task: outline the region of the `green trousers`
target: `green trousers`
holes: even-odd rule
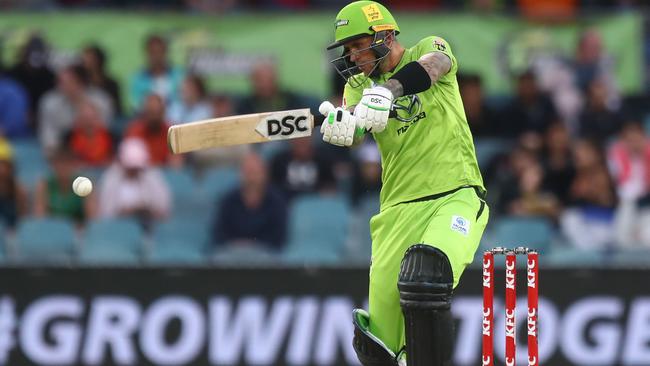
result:
[[[488,220],[489,209],[473,188],[467,187],[437,199],[401,204],[385,209],[370,219],[370,227],[372,242],[372,260],[370,272],[369,299],[370,331],[379,338],[393,351],[397,353],[405,343],[404,321],[399,302],[397,283],[401,261],[406,250],[414,244],[427,244],[438,248],[448,256],[452,267],[454,278],[454,287],[456,287],[465,268],[472,262]]]

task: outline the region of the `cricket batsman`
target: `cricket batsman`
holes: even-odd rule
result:
[[[434,366],[451,365],[454,331],[450,308],[453,291],[467,265],[471,263],[488,220],[489,210],[484,200],[485,191],[456,79],[458,64],[447,41],[437,36],[426,37],[410,48],[404,48],[397,39],[400,29],[392,14],[381,4],[371,1],[358,1],[345,6],[335,19],[335,41],[328,49],[341,48],[341,56],[331,62],[346,80],[342,107],[335,108],[329,101],[322,104],[320,110],[326,117],[321,129],[324,141],[339,146],[352,146],[360,142],[366,132],[372,133],[382,157],[382,189],[380,195],[380,212],[371,219],[372,255],[369,286],[369,312],[358,309],[352,313],[355,329],[353,346],[361,363],[366,366],[403,365],[406,359],[409,366]]]

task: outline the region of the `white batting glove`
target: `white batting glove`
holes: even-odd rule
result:
[[[340,107],[336,108],[329,102],[325,101],[320,105],[319,110],[325,117],[320,130],[323,135],[323,141],[338,146],[351,146],[353,143],[355,131],[357,126],[355,117],[348,111]]]
[[[357,124],[368,131],[376,133],[384,130],[388,121],[390,109],[394,98],[390,90],[380,86],[364,89],[362,98],[355,108],[354,115],[357,119]]]

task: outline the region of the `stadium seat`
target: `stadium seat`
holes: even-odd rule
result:
[[[357,263],[362,263],[366,264],[370,262],[372,242],[370,235],[370,228],[369,223],[371,218],[379,212],[380,204],[378,195],[365,195],[360,201],[355,214],[354,225],[354,233],[346,251],[346,260]]]
[[[12,145],[17,176],[19,180],[28,190],[32,191],[39,179],[48,175],[50,170],[49,165],[37,140],[31,139],[20,140],[12,141]]]
[[[177,246],[159,246],[156,244],[153,251],[148,259],[149,263],[160,265],[192,265],[203,264],[206,260],[205,254],[193,247],[189,246],[185,248]]]
[[[277,155],[289,149],[291,145],[286,141],[273,141],[269,142],[259,145],[259,154],[267,163],[271,161]]]
[[[8,259],[7,247],[6,238],[6,232],[4,224],[0,223],[0,264],[7,261]]]
[[[117,246],[113,247],[108,245],[98,245],[92,244],[82,248],[79,257],[79,262],[86,265],[138,265],[140,262],[140,255],[134,252],[125,250],[122,248]]]
[[[142,229],[136,221],[128,219],[103,219],[92,221],[87,227],[81,250],[80,260],[85,263],[92,264],[132,264],[138,262],[143,251],[143,233]]]
[[[191,213],[191,217],[201,220],[206,225],[211,225],[218,214],[219,206],[221,198],[227,193],[239,185],[239,173],[236,168],[228,167],[207,170],[199,182],[199,188],[196,193],[196,197],[199,201]],[[182,215],[186,216],[181,208],[175,215]],[[180,205],[186,205],[190,203],[183,203]],[[196,212],[200,212],[199,216]]]
[[[321,243],[313,242],[302,246],[293,246],[285,251],[283,256],[283,260],[286,264],[327,265],[335,265],[340,263],[343,259],[341,253],[336,251],[325,250]]]
[[[216,249],[213,258],[214,263],[223,266],[258,266],[273,265],[278,262],[278,255],[275,253],[261,246],[251,245],[226,244]]]
[[[482,138],[476,138],[474,142],[479,167],[483,170],[487,169],[489,165],[493,158],[502,153],[505,153],[509,151],[512,144],[506,140],[497,138],[488,138],[484,137]]]
[[[290,212],[289,229],[289,243],[285,251],[285,259],[290,262],[330,263],[338,260],[343,252],[348,236],[348,231],[350,220],[350,211],[348,205],[340,196],[326,196],[310,195],[296,198]]]
[[[236,168],[228,167],[223,167],[221,168],[211,169],[205,172],[204,176],[200,181],[200,190],[202,197],[212,203],[214,203],[227,192],[236,187],[239,183],[239,172]]]
[[[594,267],[601,266],[604,262],[605,254],[597,250],[586,250],[573,247],[552,247],[549,253],[540,259],[544,266],[557,267],[577,268],[578,267]]]
[[[160,222],[153,226],[153,239],[155,245],[161,244],[169,246],[174,246],[185,247],[190,246],[202,251],[206,249],[208,242],[208,231],[209,227],[204,225],[202,222],[189,218],[173,218],[166,221]]]
[[[161,171],[164,177],[174,198],[174,202],[176,202],[180,199],[187,197],[192,196],[196,188],[196,185],[191,173],[185,170],[168,168]]]
[[[192,218],[207,223],[212,210],[213,202],[209,201],[201,192],[199,183],[195,180],[190,172],[185,170],[171,169],[165,169],[162,173],[171,190],[173,201],[173,207],[172,216],[182,218]]]
[[[76,240],[74,227],[71,221],[61,218],[25,218],[19,222],[16,235],[16,246],[17,258],[22,262],[41,262],[64,263],[70,262],[75,249]]]
[[[101,179],[106,170],[106,168],[100,167],[84,167],[79,173],[79,174],[88,178],[92,181],[95,182],[99,182]]]
[[[187,197],[181,197],[175,200],[171,214],[173,219],[186,220],[192,220],[206,226],[212,222],[212,217],[218,209],[217,202],[208,199],[197,193]]]
[[[626,268],[631,268],[650,269],[650,248],[641,248],[627,249],[621,248],[614,252],[609,264]]]
[[[511,248],[522,246],[537,250],[541,253],[545,253],[549,250],[554,234],[553,228],[548,219],[537,217],[527,217],[507,216],[499,219],[495,222],[491,224],[492,228],[490,238],[491,239],[490,246],[495,247],[499,246]]]

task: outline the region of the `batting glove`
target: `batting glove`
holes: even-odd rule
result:
[[[354,139],[355,131],[357,127],[356,118],[348,111],[340,107],[336,108],[329,102],[323,102],[318,110],[325,116],[320,132],[323,134],[323,141],[338,146],[352,146]]]
[[[362,127],[371,132],[377,133],[384,130],[388,121],[390,109],[394,98],[390,90],[380,86],[364,89],[362,97],[359,103],[355,108],[354,115],[357,119],[357,124]]]

